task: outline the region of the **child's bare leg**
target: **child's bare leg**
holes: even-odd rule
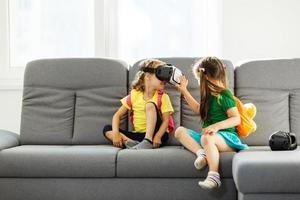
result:
[[[219,151],[222,152],[228,152],[233,151],[235,150],[228,146],[222,137],[216,134],[212,135],[207,134],[202,136],[201,142],[204,148],[206,153],[210,171],[216,171],[217,173],[219,166]]]
[[[175,132],[175,137],[189,150],[197,155],[197,157],[194,163],[195,168],[199,170],[206,166],[207,165],[206,156],[204,151],[200,145],[188,134],[188,130],[186,128],[182,127],[178,127]]]
[[[215,137],[208,134],[204,135],[202,135],[201,142],[201,143],[203,146],[207,156],[207,159],[209,167],[209,171],[213,171],[218,172],[219,162],[219,151],[215,143]]]
[[[204,181],[200,181],[199,184],[202,188],[207,189],[211,189],[222,186],[221,185],[220,176],[218,172],[219,168],[219,160],[220,154],[219,156],[219,151],[223,152],[228,151],[235,151],[230,147],[228,146],[222,137],[216,134],[212,135],[207,134],[202,136],[201,142],[204,147],[207,157],[207,159],[209,167],[209,172],[207,177]]]
[[[186,128],[182,127],[178,127],[175,132],[175,138],[181,142],[184,146],[186,148],[192,152],[196,154],[198,150],[202,149],[202,147],[188,134],[188,130]]]
[[[146,138],[151,141],[152,141],[154,133],[157,120],[157,116],[156,109],[154,103],[147,103],[146,106],[146,133],[145,138]]]
[[[150,102],[148,103],[147,103],[145,108],[146,110],[146,131],[144,140],[140,143],[133,147],[133,149],[152,149],[153,147],[152,142],[154,133],[157,120],[157,116],[156,109],[154,103]]]

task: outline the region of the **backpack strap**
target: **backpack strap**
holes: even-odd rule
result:
[[[162,101],[162,97],[164,93],[164,91],[162,90],[158,90],[158,93],[157,106],[160,112],[161,112]],[[168,129],[169,133],[172,133],[174,129],[174,121],[171,115],[170,116],[168,125]]]
[[[162,90],[158,90],[158,94],[157,105],[159,110],[161,111],[162,101],[162,97],[164,93],[164,91]]]
[[[132,109],[131,94],[130,93],[127,97],[126,101],[127,105],[131,108],[129,109]]]

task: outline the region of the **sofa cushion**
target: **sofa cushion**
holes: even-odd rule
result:
[[[236,190],[233,179],[222,179],[222,187],[212,192],[201,190],[197,184],[200,179],[196,178],[149,178],[145,179],[129,178],[47,178],[0,178],[0,199],[3,200],[237,200]],[[292,200],[290,199],[283,199],[286,200]]]
[[[21,131],[20,138],[21,144],[72,144],[73,128],[73,121],[75,98],[75,92],[70,90],[64,89],[49,88],[37,87],[25,86],[23,92],[22,118],[21,121]]]
[[[294,89],[289,92],[289,112],[290,131],[297,134],[298,140],[297,142],[299,146],[300,144],[300,89]],[[300,65],[299,63],[299,67],[300,69]],[[300,77],[300,74],[299,75]],[[299,77],[298,78],[299,80]]]
[[[196,170],[193,163],[196,158],[196,156],[192,153],[179,146],[168,146],[157,149],[151,150],[138,150],[140,151],[126,149],[119,151],[117,161],[117,177],[136,178],[180,178],[203,178],[207,176],[208,168],[200,171]],[[235,153],[233,152],[227,152],[225,153],[221,153],[220,162],[220,173],[223,178],[232,178],[232,159]]]
[[[257,125],[257,131],[253,133],[249,136],[245,138],[242,138],[243,142],[249,145],[268,145],[268,142],[270,134],[278,130],[283,130],[288,131],[290,130],[289,123],[289,91],[282,91],[278,90],[272,91],[273,90],[254,89],[237,89],[237,94],[242,98],[240,98],[244,103],[251,102],[255,104],[257,109],[257,113],[254,119]]]
[[[267,148],[244,151],[235,155],[233,159],[233,164],[232,168],[233,172],[233,177],[236,185],[239,192],[247,194],[250,193],[300,193],[299,187],[300,183],[300,152],[299,148],[293,151],[271,151]]]
[[[105,124],[111,123],[112,117],[115,111],[122,105],[118,101],[127,94],[127,64],[119,60],[105,59],[87,59],[80,58],[76,59],[49,59],[39,60],[28,63],[25,73],[24,80],[24,89],[21,124],[21,144],[108,144],[108,141],[103,137],[102,130]],[[125,117],[121,124],[122,129],[127,126]]]
[[[108,86],[103,85],[103,87],[94,89],[78,90],[76,93],[75,120],[74,123],[74,134],[72,140],[72,144],[112,144],[108,140],[103,137],[102,131],[104,126],[112,123],[112,119],[114,114],[118,109],[121,105],[120,100],[124,94],[125,96],[127,91],[124,87],[111,86],[107,85]],[[127,116],[124,116],[121,120],[120,124],[120,128],[127,128]]]
[[[25,145],[7,149],[0,151],[0,177],[16,177],[20,178],[31,177],[31,178],[38,177],[43,178],[52,177],[50,178],[59,177],[64,178],[77,177],[81,178],[88,177],[115,177],[115,165],[117,153],[120,149],[109,146],[102,145],[100,146],[63,146],[31,145]]]
[[[300,59],[280,59],[278,60],[263,60],[247,62],[236,68],[235,75],[236,80],[235,83],[236,94],[245,102],[253,102],[257,107],[257,115],[254,120],[257,122],[257,131],[247,138],[242,140],[249,145],[268,145],[268,138],[273,132],[279,130],[295,132],[297,136],[300,137],[300,102],[300,82],[298,81],[300,76]]]

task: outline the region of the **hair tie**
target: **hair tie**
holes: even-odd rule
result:
[[[201,70],[204,74],[205,72],[205,68],[198,68],[198,71],[200,74]]]

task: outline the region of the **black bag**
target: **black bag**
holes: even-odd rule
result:
[[[274,133],[269,137],[269,145],[271,149],[271,150],[275,151],[280,150],[293,150],[297,148],[296,134],[282,131],[278,131]]]

